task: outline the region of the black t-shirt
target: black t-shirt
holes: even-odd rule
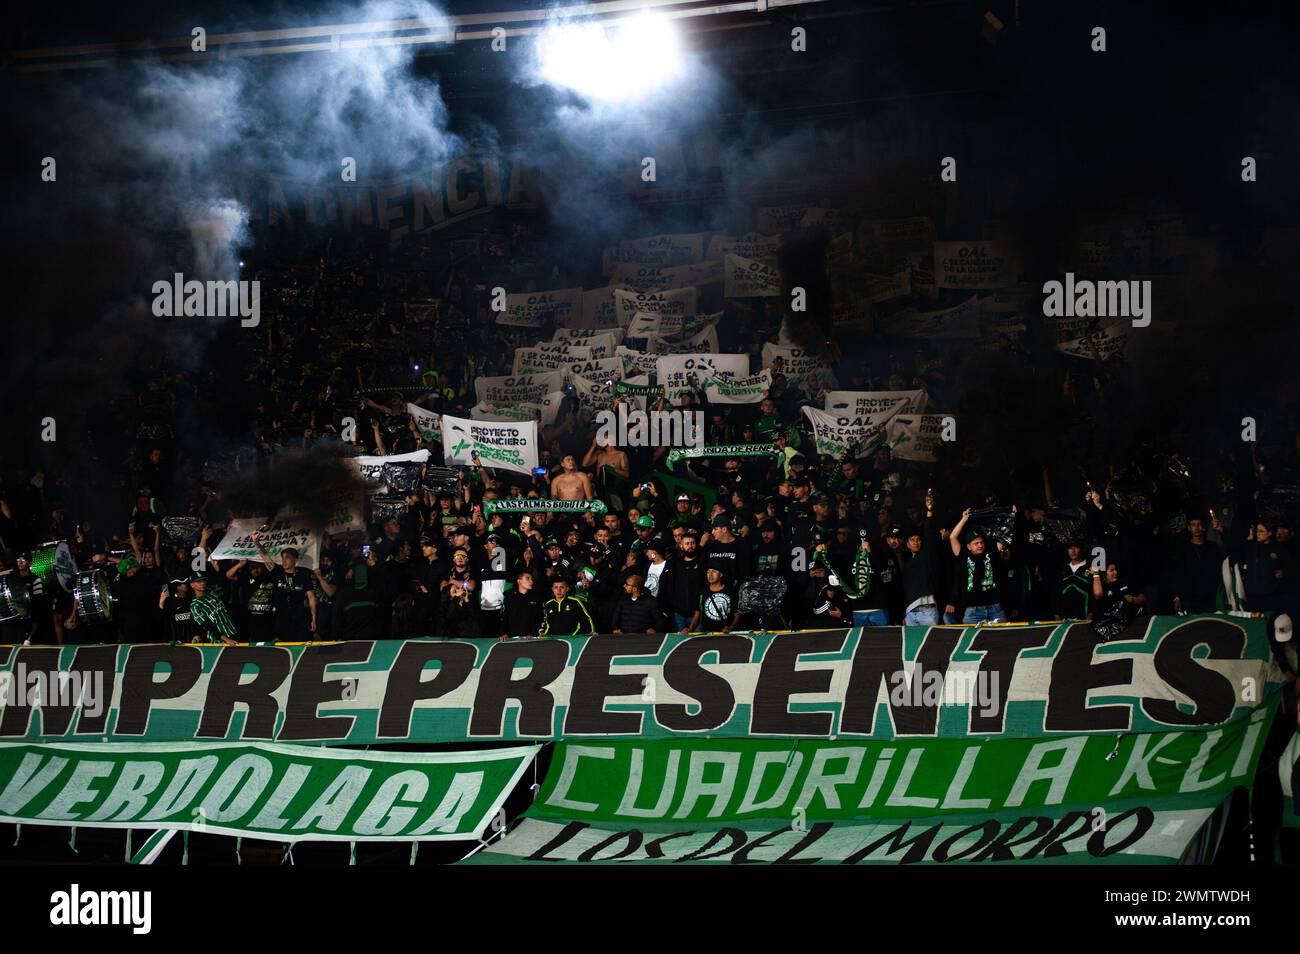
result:
[[[703,591],[700,601],[700,616],[699,627],[702,632],[718,632],[729,626],[736,610],[735,589],[726,585],[722,590],[716,592],[707,587]]]
[[[191,598],[169,595],[164,601],[162,613],[170,640],[187,643],[196,641],[200,629],[191,617],[190,606]]]
[[[751,574],[753,566],[752,559],[752,545],[743,538],[737,537],[728,544],[713,539],[706,550],[705,563],[717,561],[726,568],[726,580],[730,583],[734,583],[747,577]]]
[[[277,566],[272,572],[271,577],[274,589],[272,598],[277,620],[277,628],[287,625],[306,625],[310,618],[307,602],[307,593],[312,591],[313,579],[311,572],[302,567],[297,567],[291,572],[286,572],[282,566]]]

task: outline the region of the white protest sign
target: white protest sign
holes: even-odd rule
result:
[[[562,370],[550,372],[503,376],[476,377],[475,382],[476,396],[479,402],[537,402],[545,395],[554,391],[562,391],[565,384],[565,374]]]
[[[756,404],[763,400],[771,386],[771,373],[766,368],[746,378],[710,378],[705,382],[704,389],[708,401],[714,404]]]
[[[586,360],[590,355],[589,349],[584,346],[576,346],[565,351],[546,352],[533,348],[516,348],[512,370],[514,376],[540,373],[566,373],[569,362]]]
[[[728,254],[771,264],[775,264],[780,244],[779,236],[751,232],[739,238],[719,234],[712,237],[708,247],[707,259],[721,261]]]
[[[896,414],[917,413],[924,411],[927,393],[922,389],[897,391],[863,391],[841,390],[826,392],[823,409],[838,416],[864,417],[885,412],[892,412]]]
[[[1099,331],[1077,338],[1058,343],[1055,348],[1064,354],[1085,359],[1105,361],[1117,352],[1122,351],[1128,340],[1129,324],[1125,322],[1102,327]]]
[[[896,415],[889,422],[887,428],[887,442],[893,457],[897,459],[931,463],[937,463],[939,446],[943,441],[945,415],[929,414],[925,415]]]
[[[978,298],[972,295],[966,302],[948,309],[924,312],[908,309],[878,323],[887,334],[904,337],[933,338],[976,338],[980,335]]]
[[[612,285],[588,290],[583,293],[581,322],[565,322],[567,327],[597,330],[616,329],[621,327],[614,297],[615,289]]]
[[[995,289],[1014,284],[1018,268],[1010,243],[1002,240],[974,240],[966,241],[934,242],[935,277],[938,288],[957,289]]]
[[[607,275],[618,263],[636,263],[642,265],[671,266],[700,262],[704,257],[705,233],[686,233],[682,234],[665,234],[632,240],[623,240],[614,248],[604,250],[603,265]]]
[[[440,415],[436,413],[427,411],[415,404],[407,402],[407,413],[413,418],[417,429],[426,442],[441,441],[441,430]]]
[[[611,274],[611,286],[642,291],[679,289],[722,281],[722,264],[714,261],[697,264],[668,267],[642,266],[631,263],[624,263],[617,266]]]
[[[581,314],[583,299],[583,288],[571,288],[559,290],[532,292],[506,295],[504,312],[498,313],[495,320],[498,325],[525,327],[541,327],[548,318],[554,318],[557,323],[564,323]]]
[[[849,456],[859,458],[866,457],[886,439],[887,419],[878,420],[871,418],[865,420],[837,416],[806,404],[801,409],[812,425],[817,453],[829,455],[839,460]]]
[[[719,345],[716,328],[708,327],[688,339],[680,340],[657,337],[652,337],[647,340],[647,350],[653,354],[717,353]]]
[[[824,387],[834,386],[834,380],[828,365],[822,356],[797,347],[781,345],[769,342],[762,345],[762,366],[784,374],[790,386],[811,394]],[[781,363],[780,367],[775,367],[778,359]]]
[[[639,351],[620,345],[616,350],[616,354],[624,363],[625,372],[633,371],[639,374],[654,374],[657,369],[658,356]]]
[[[626,326],[639,313],[678,317],[693,315],[697,312],[698,290],[694,287],[649,291],[640,291],[617,289],[614,293],[619,320]]]
[[[686,355],[662,355],[658,358],[656,368],[656,383],[665,387],[667,396],[670,401],[686,391],[702,388],[705,381],[711,378],[743,378],[749,376],[749,355],[740,354],[705,353]]]
[[[472,465],[477,463],[486,468],[499,468],[529,475],[538,464],[538,425],[534,422],[509,423],[480,421],[443,415],[444,441],[444,460],[447,465]]]
[[[623,366],[622,359],[616,355],[606,358],[579,360],[570,360],[565,366],[568,375],[604,380],[609,379],[617,380],[621,379],[623,372]]]
[[[728,298],[763,297],[779,296],[781,292],[781,278],[776,265],[729,254],[724,257],[724,296]]]
[[[237,518],[230,521],[226,533],[211,554],[210,559],[220,561],[261,560],[258,543],[274,563],[279,564],[282,551],[291,547],[298,550],[298,564],[307,569],[314,569],[318,566],[321,541],[320,533],[299,516],[273,520],[266,530],[259,533],[258,541],[252,540],[252,533],[259,530],[264,521],[258,518]]]

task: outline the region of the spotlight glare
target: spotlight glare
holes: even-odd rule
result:
[[[551,26],[538,37],[539,74],[546,82],[573,90],[588,99],[609,101],[638,99],[669,84],[681,75],[683,62],[676,31],[667,19],[643,13],[638,17],[608,28],[596,23],[568,23]]]

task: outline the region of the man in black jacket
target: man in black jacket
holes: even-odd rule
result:
[[[1188,517],[1187,527],[1188,538],[1173,549],[1169,561],[1171,576],[1172,607],[1175,613],[1212,613],[1218,609],[1218,596],[1222,583],[1222,568],[1224,553],[1220,544],[1209,539],[1204,519],[1199,514]]]
[[[533,574],[525,569],[517,575],[514,587],[505,593],[503,619],[503,638],[534,637],[538,635],[542,622],[542,604],[534,585]]]
[[[539,635],[550,637],[561,636],[588,635],[594,632],[592,618],[583,602],[569,595],[569,581],[562,578],[552,580],[551,585],[553,597],[543,605],[543,622]]]
[[[644,589],[643,579],[640,575],[633,573],[628,576],[624,583],[624,594],[614,607],[611,631],[616,634],[628,633],[655,633],[662,627],[661,614],[658,602],[654,596]]]

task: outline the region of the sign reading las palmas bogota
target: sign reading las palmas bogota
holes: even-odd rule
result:
[[[1133,637],[1101,643],[1088,623],[997,628],[922,627],[717,636],[633,635],[541,640],[416,640],[284,646],[169,646],[0,647],[0,737],[33,741],[118,741],[263,740],[349,744],[380,742],[685,736],[807,738],[990,738],[1157,731],[1218,725],[1256,708],[1277,676],[1261,621],[1223,617],[1158,617]],[[61,682],[82,687],[81,695],[28,692],[27,682],[53,672]]]

